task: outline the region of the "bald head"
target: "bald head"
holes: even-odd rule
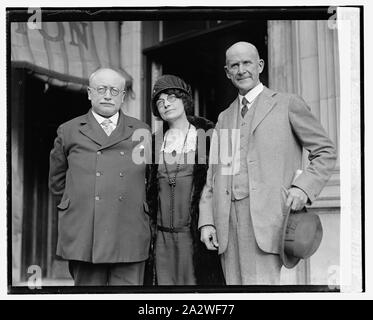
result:
[[[227,49],[226,54],[226,64],[225,69],[227,77],[231,80],[233,84],[238,90],[241,95],[244,95],[260,83],[259,76],[263,70],[264,66],[264,61],[260,59],[258,51],[256,47],[250,43],[246,42],[237,42]]]
[[[229,47],[226,51],[226,65],[230,56],[231,56],[237,53],[238,52],[244,52],[251,55],[252,57],[257,59],[258,60],[260,59],[258,51],[256,47],[252,44],[248,42],[245,42],[242,41],[238,42]]]

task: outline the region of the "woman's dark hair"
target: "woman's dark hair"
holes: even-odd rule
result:
[[[183,103],[185,112],[187,116],[190,116],[194,114],[194,104],[192,99],[190,95],[185,92],[185,91],[177,89],[168,89],[158,93],[156,97],[153,99],[152,108],[152,112],[154,116],[159,118],[161,119],[156,103],[159,98],[159,96],[163,93],[168,94],[166,95],[174,94],[176,97],[181,99]]]

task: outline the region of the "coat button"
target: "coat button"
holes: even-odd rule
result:
[[[102,175],[101,174],[100,172],[96,172],[96,176],[98,177]]]
[[[100,198],[99,196],[95,196],[95,200],[97,201],[101,199]]]
[[[124,156],[125,153],[122,151],[120,153],[121,156]]]

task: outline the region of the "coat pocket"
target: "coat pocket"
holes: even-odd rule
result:
[[[57,208],[62,211],[66,210],[69,206],[70,202],[70,199],[68,198],[64,200],[60,202],[61,203],[57,205]]]

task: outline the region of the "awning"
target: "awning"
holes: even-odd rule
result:
[[[100,22],[41,22],[41,29],[29,29],[26,22],[11,22],[11,58],[12,64],[21,67],[26,67],[38,77],[53,85],[66,87],[76,90],[84,90],[88,84],[88,76],[99,67],[107,67],[114,68],[120,71],[126,79],[126,87],[129,92],[132,86],[132,77],[124,70],[120,68],[120,29],[119,22],[104,21]]]

